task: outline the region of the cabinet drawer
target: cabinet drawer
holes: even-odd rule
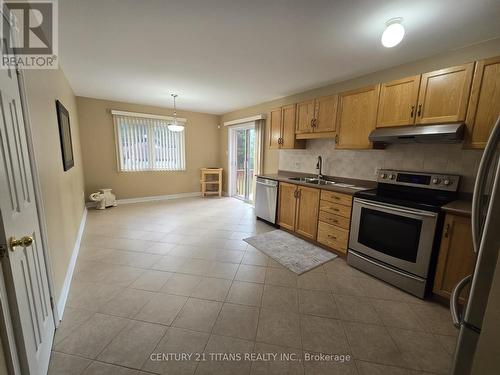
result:
[[[350,219],[345,217],[330,213],[325,211],[320,211],[319,218],[319,222],[324,222],[328,224],[338,226],[344,229],[349,229],[350,221]]]
[[[342,216],[346,218],[350,218],[351,212],[351,207],[323,200],[321,200],[320,203],[320,210],[323,211],[337,215]]]
[[[322,190],[321,193],[321,199],[327,201],[344,205],[349,206],[351,206],[352,202],[352,196],[346,194],[330,191]]]
[[[348,235],[349,231],[345,229],[321,222],[319,222],[318,228],[318,232],[317,241],[322,244],[335,249],[341,251],[345,253],[347,250],[348,239]]]

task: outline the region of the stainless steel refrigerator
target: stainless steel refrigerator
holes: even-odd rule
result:
[[[493,129],[483,155],[479,168],[474,190],[472,209],[472,233],[474,250],[477,254],[477,260],[473,274],[468,276],[459,282],[454,289],[451,298],[450,307],[453,323],[460,330],[452,370],[452,375],[469,375],[472,369],[477,343],[480,337],[485,311],[487,305],[500,247],[500,116]],[[461,291],[471,282],[469,297],[464,312],[458,313],[458,298]]]

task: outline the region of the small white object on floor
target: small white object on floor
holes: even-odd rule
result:
[[[108,207],[117,206],[116,197],[112,192],[112,189],[98,189],[98,192],[93,193],[89,195],[89,199],[97,203],[96,209],[98,209],[102,210]]]

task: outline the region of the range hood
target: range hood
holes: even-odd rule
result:
[[[421,125],[417,126],[412,126],[392,127],[375,129],[370,133],[369,138],[370,141],[376,143],[388,144],[395,143],[457,143],[462,141],[464,136],[465,127],[465,123],[455,123],[453,124]]]

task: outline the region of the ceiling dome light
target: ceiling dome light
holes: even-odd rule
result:
[[[172,122],[167,125],[168,129],[169,130],[173,132],[180,132],[184,131],[185,126],[181,123],[178,123],[177,119],[176,106],[176,99],[178,95],[176,94],[171,94],[174,100],[174,113],[173,111],[174,118],[173,122]]]
[[[386,22],[386,28],[381,37],[381,42],[383,46],[389,48],[393,47],[397,45],[401,42],[404,37],[405,33],[405,29],[401,23],[404,20],[401,18],[393,18]]]

